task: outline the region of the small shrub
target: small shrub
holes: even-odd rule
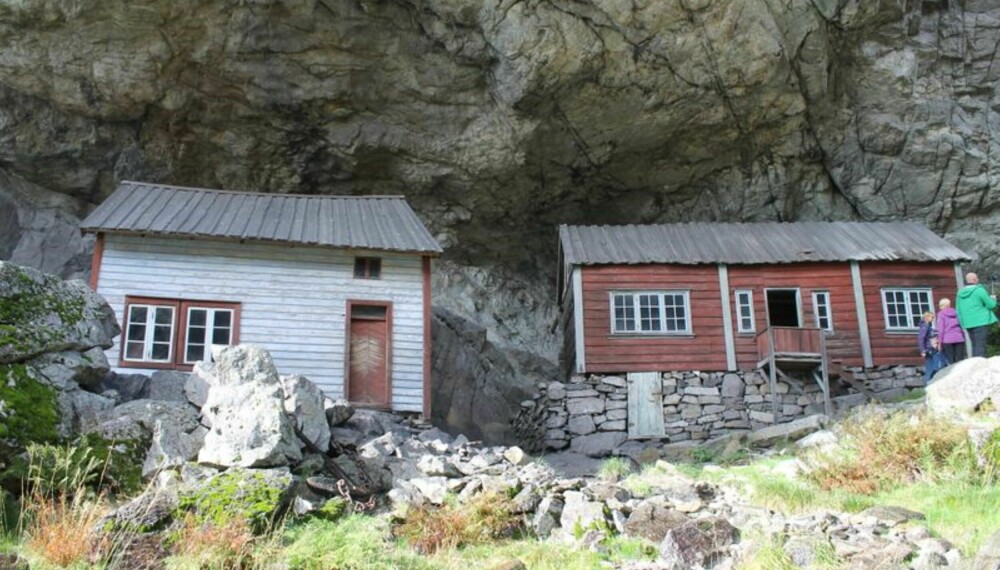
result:
[[[876,409],[867,409],[862,411],[843,423],[844,436],[844,450],[837,455],[817,454],[806,457],[813,467],[806,476],[825,490],[839,489],[862,494],[871,494],[900,484],[945,474],[957,454],[968,454],[968,446],[965,431],[952,422],[922,413],[897,412],[892,414]]]
[[[599,476],[606,481],[616,482],[623,479],[632,473],[632,468],[631,463],[628,459],[620,457],[613,457],[604,461],[601,466],[599,472]]]
[[[713,461],[715,457],[711,450],[702,447],[698,447],[691,450],[690,455],[693,462],[700,463],[708,463]]]
[[[483,493],[464,506],[448,504],[439,507],[423,506],[410,509],[404,521],[396,527],[395,534],[404,540],[420,553],[428,554],[465,545],[483,543],[514,536],[521,530],[521,520],[514,514],[512,502],[504,495]]]

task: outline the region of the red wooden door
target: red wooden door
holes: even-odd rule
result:
[[[389,406],[389,399],[387,368],[388,357],[387,344],[387,321],[368,318],[352,318],[350,328],[348,400],[353,403],[375,406]]]

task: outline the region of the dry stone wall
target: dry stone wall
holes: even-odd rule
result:
[[[801,384],[778,381],[776,385],[779,413],[774,413],[767,376],[758,371],[718,372],[689,371],[662,373],[662,405],[665,433],[662,442],[703,441],[737,432],[754,430],[824,412],[822,393],[817,384],[806,382]],[[514,428],[523,444],[534,450],[570,450],[591,455],[608,455],[628,439],[628,384],[624,375],[596,375],[572,376],[568,382],[552,382],[541,385],[535,398],[522,402],[521,411],[514,422]],[[852,370],[854,377],[862,382],[879,400],[889,400],[904,396],[910,391],[924,386],[921,369],[912,365]],[[850,392],[832,398],[835,410],[864,404],[868,400],[866,394]]]

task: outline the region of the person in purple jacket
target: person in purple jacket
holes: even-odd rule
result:
[[[936,316],[936,331],[943,351],[950,363],[955,363],[965,358],[965,338],[964,333],[959,323],[956,311],[952,306],[949,299],[944,298],[939,301],[939,310]]]

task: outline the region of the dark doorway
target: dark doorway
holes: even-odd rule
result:
[[[766,293],[769,326],[796,327],[800,326],[799,296],[797,289],[768,289]]]

